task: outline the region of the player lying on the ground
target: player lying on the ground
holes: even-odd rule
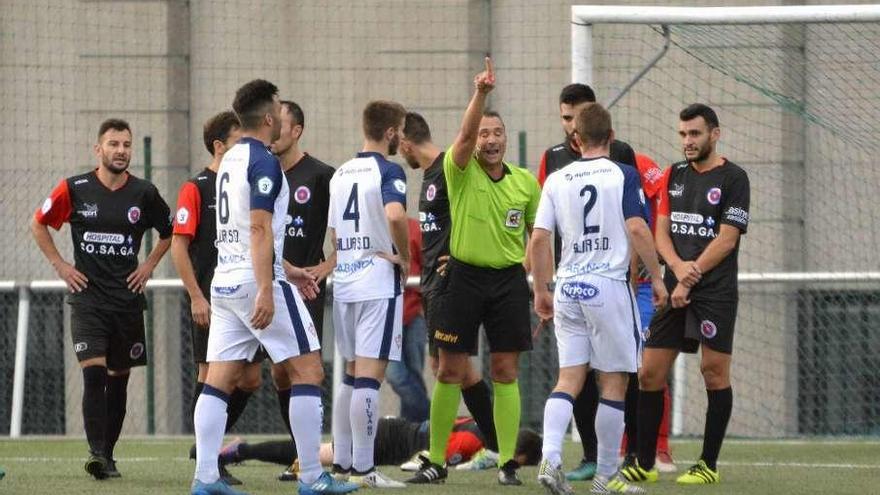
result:
[[[420,464],[415,458],[420,455],[424,456],[429,444],[429,421],[417,423],[394,417],[383,417],[378,421],[374,458],[374,465],[401,465],[402,469],[415,471]],[[282,480],[295,480],[297,473],[297,453],[295,445],[287,439],[250,444],[243,442],[234,442],[224,447],[221,453],[221,462],[226,464],[243,462],[250,459],[280,464],[286,466],[293,462],[289,469],[278,478]],[[447,443],[446,462],[452,465],[468,461],[472,456],[483,448],[484,438],[474,420],[468,416],[457,420]],[[542,440],[541,436],[532,430],[523,428],[518,435],[514,457],[520,465],[535,465],[540,460]],[[321,464],[330,466],[333,461],[333,446],[330,442],[321,444],[320,455]]]

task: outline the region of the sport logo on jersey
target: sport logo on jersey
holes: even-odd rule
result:
[[[522,223],[523,211],[518,209],[509,209],[506,215],[505,226],[509,228],[516,228],[520,227]]]
[[[713,205],[718,205],[721,200],[721,189],[717,187],[713,187],[708,190],[706,198],[709,203]]]
[[[580,300],[589,300],[595,297],[599,294],[599,289],[594,285],[583,282],[566,282],[561,287],[562,294],[571,299]]]
[[[177,210],[176,216],[176,220],[178,224],[183,225],[187,223],[189,217],[189,213],[188,208],[182,207]]]
[[[83,203],[83,209],[79,210],[78,209],[78,213],[84,217],[89,218],[94,218],[98,216],[98,207],[97,203]]]
[[[674,197],[679,197],[683,195],[684,191],[684,184],[673,184],[673,186],[668,192],[669,196]]]
[[[257,180],[257,189],[260,194],[265,195],[269,195],[271,192],[274,185],[273,181],[268,177],[263,177]]]
[[[703,320],[700,325],[700,329],[701,333],[705,338],[710,339],[714,338],[717,333],[717,327],[715,323],[709,320]]]
[[[434,184],[430,184],[427,189],[426,192],[426,200],[428,201],[432,201],[435,199],[437,190],[436,186]]]
[[[132,224],[136,224],[140,220],[141,216],[141,212],[140,208],[136,206],[133,206],[128,209],[127,214],[128,221]]]
[[[311,193],[310,189],[306,186],[300,186],[295,190],[294,197],[295,201],[299,204],[304,204],[310,201]]]

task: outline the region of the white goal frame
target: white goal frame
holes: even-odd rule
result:
[[[594,86],[593,69],[593,49],[592,26],[596,24],[628,24],[660,26],[666,40],[654,58],[647,63],[618,94],[608,101],[607,106],[611,107],[633,86],[664,56],[669,45],[669,25],[709,25],[874,22],[880,21],[880,4],[858,5],[808,5],[786,6],[706,7],[623,6],[609,5],[576,5],[571,7],[571,82]],[[739,273],[739,282],[747,284],[775,283],[790,284],[818,282],[875,282],[880,280],[880,272],[774,272],[770,273]],[[685,372],[683,359],[678,359],[675,366],[671,433],[677,435],[683,432],[684,418],[682,406],[685,401]]]

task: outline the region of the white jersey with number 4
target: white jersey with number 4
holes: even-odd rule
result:
[[[276,280],[285,280],[281,263],[283,256],[284,230],[289,198],[289,189],[278,160],[260,140],[244,137],[224,155],[217,173],[216,192],[216,216],[218,258],[212,285],[227,287],[255,281],[251,252],[250,231],[251,223],[250,218],[251,210],[260,209],[273,213],[272,226],[274,259],[273,264],[273,275]]]
[[[397,266],[376,254],[394,254],[394,248],[384,207],[392,201],[406,205],[406,178],[402,168],[378,153],[363,152],[338,168],[330,182],[330,205],[327,226],[335,230],[337,263],[334,273],[334,299],[343,302],[352,302],[392,298],[403,292]]]
[[[629,218],[638,216],[646,218],[645,201],[637,171],[631,166],[616,163],[606,158],[578,160],[551,174],[545,181],[534,227],[558,232],[562,240],[561,257],[556,278],[567,278],[587,274],[593,274],[617,280],[626,280],[630,261],[630,245],[625,222]]]

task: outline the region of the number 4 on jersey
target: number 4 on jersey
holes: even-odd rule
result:
[[[351,192],[342,216],[343,220],[354,220],[354,228],[355,232],[359,232],[359,223],[360,217],[358,195],[358,185],[356,182],[352,187]]]

